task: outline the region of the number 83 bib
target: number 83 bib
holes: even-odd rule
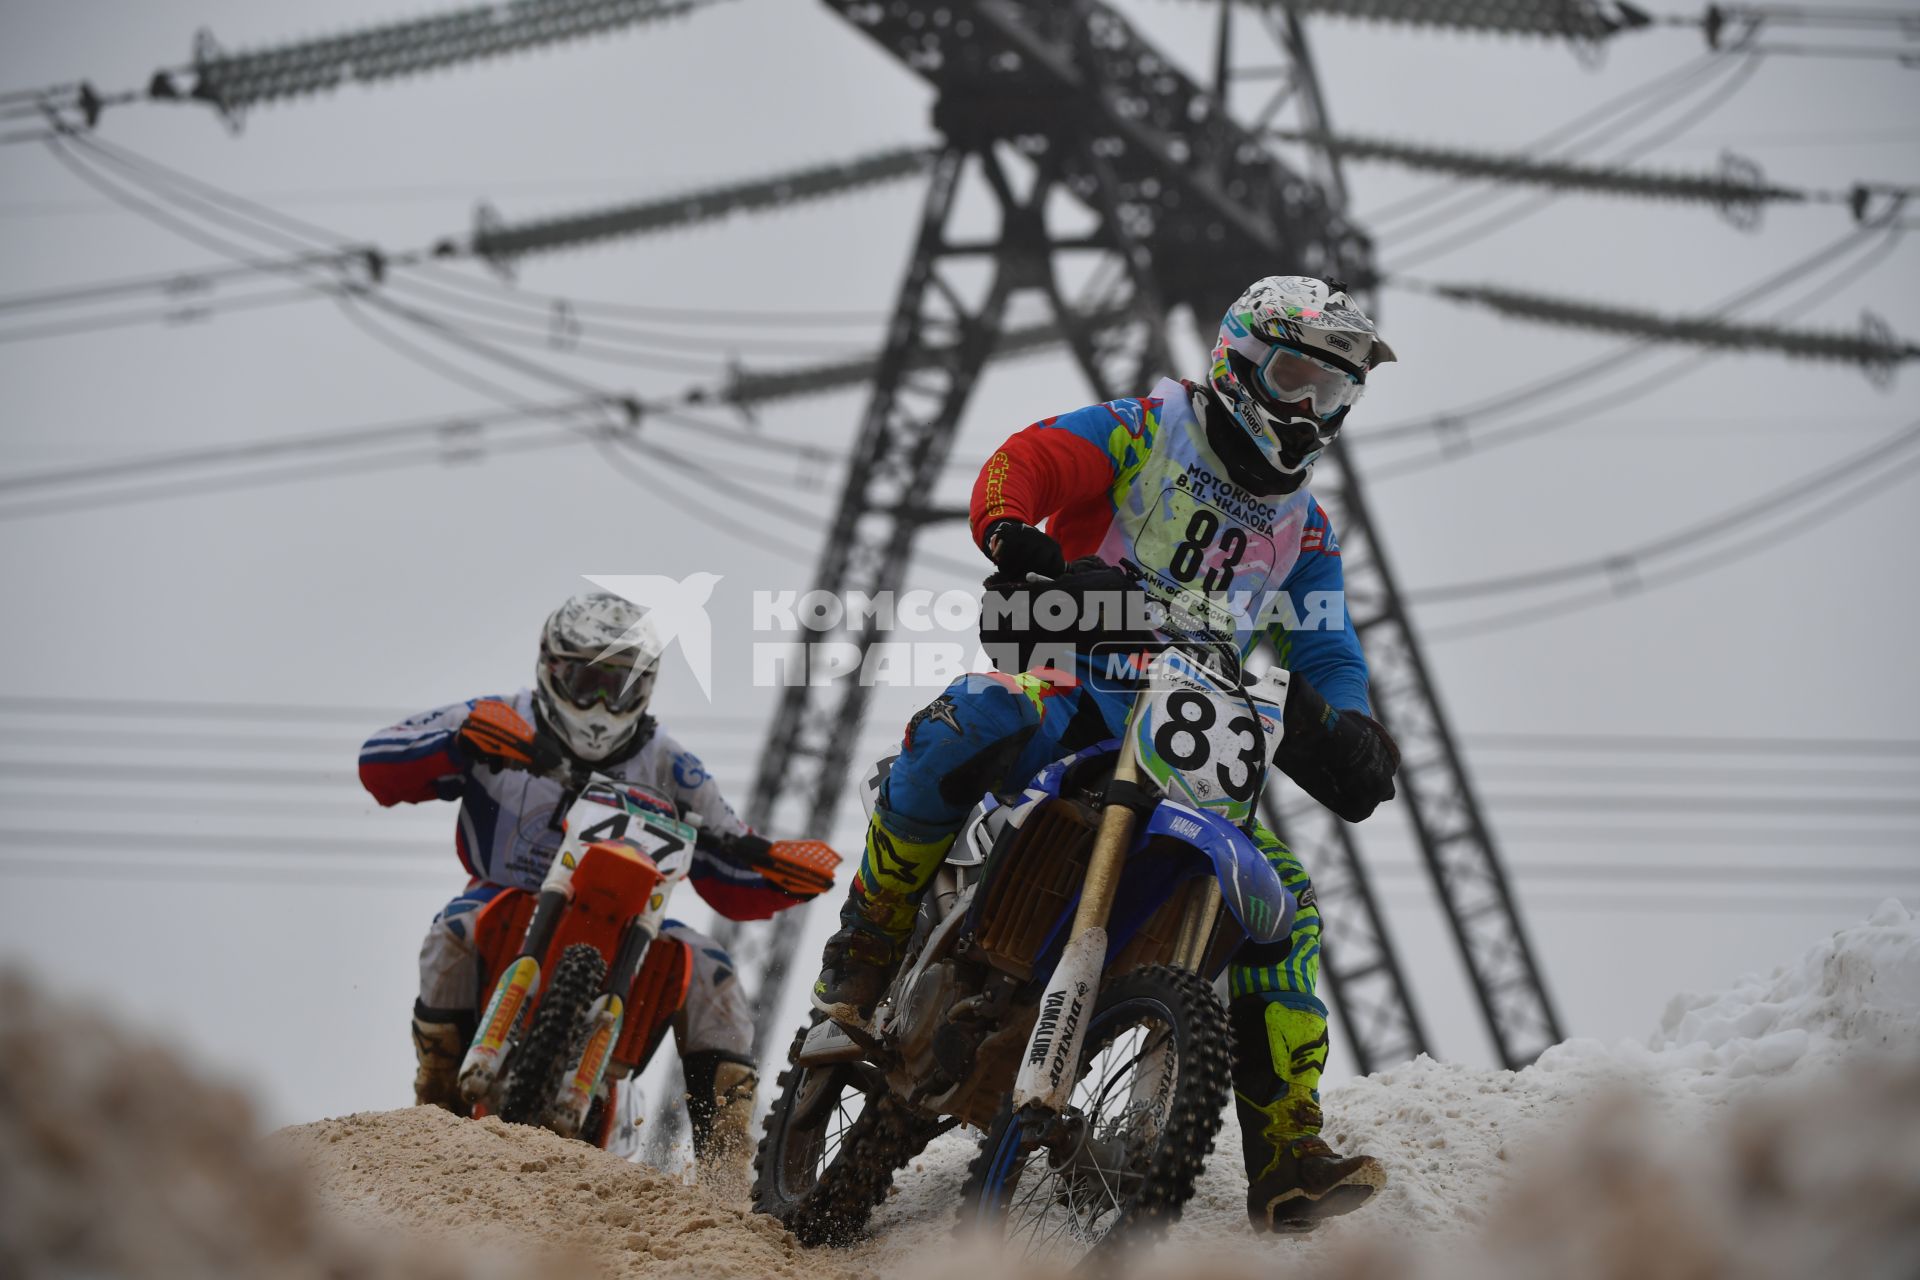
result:
[[[1147,594],[1168,610],[1170,632],[1187,636],[1202,632],[1234,639],[1240,652],[1246,653],[1257,639],[1252,626],[1295,565],[1312,498],[1304,489],[1272,500],[1253,495],[1227,478],[1224,467],[1206,445],[1186,387],[1170,378],[1153,389],[1162,406],[1160,423],[1146,460],[1138,470],[1116,482],[1113,519],[1100,548],[1101,559],[1136,571]]]

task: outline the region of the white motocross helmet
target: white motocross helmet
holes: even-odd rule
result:
[[[570,598],[546,620],[542,633],[534,696],[541,718],[571,754],[585,762],[603,761],[629,743],[644,721],[658,669],[660,649],[647,622],[647,610],[611,593],[589,593]]]
[[[1232,305],[1223,320],[1214,352],[1210,382],[1220,402],[1255,445],[1264,461],[1286,481],[1288,493],[1306,483],[1316,460],[1338,435],[1349,409],[1360,399],[1369,370],[1396,357],[1340,282],[1301,276],[1269,276],[1254,283]]]

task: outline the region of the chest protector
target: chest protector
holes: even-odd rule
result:
[[[1265,628],[1257,626],[1299,559],[1302,531],[1313,500],[1305,489],[1271,499],[1252,494],[1229,479],[1224,465],[1207,446],[1191,397],[1183,383],[1164,378],[1151,393],[1160,403],[1159,424],[1138,467],[1123,468],[1111,490],[1114,515],[1099,549],[1100,558],[1134,572],[1150,599],[1166,609],[1168,635],[1231,638],[1242,655],[1249,653]]]

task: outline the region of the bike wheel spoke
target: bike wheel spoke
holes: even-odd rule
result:
[[[1139,1183],[1138,1169],[1161,1134],[1147,1123],[1153,1112],[1153,1101],[1141,1094],[1151,1084],[1156,1095],[1165,1092],[1162,1073],[1176,1067],[1157,1058],[1175,1038],[1173,1026],[1152,1017],[1113,1029],[1104,1039],[1090,1045],[1069,1106],[1071,1149],[1064,1154],[1038,1146],[1026,1156],[1020,1175],[1025,1185],[1016,1182],[1007,1194],[1005,1242],[1014,1252],[1030,1259],[1070,1262],[1096,1245],[1126,1219],[1128,1190]],[[1141,1073],[1150,1063],[1156,1066],[1152,1081],[1143,1080]]]

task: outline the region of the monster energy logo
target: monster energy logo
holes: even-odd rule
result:
[[[1266,928],[1272,913],[1272,908],[1263,898],[1251,897],[1244,903],[1249,922],[1255,929],[1262,930]]]

